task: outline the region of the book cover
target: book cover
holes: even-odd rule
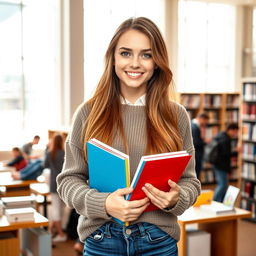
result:
[[[94,188],[101,192],[113,192],[118,189],[131,186],[135,190],[125,198],[128,200],[136,200],[145,198],[145,193],[141,190],[145,183],[149,183],[163,191],[169,191],[171,187],[167,184],[169,179],[177,183],[188,163],[191,157],[186,151],[181,151],[145,156],[142,157],[137,169],[136,173],[131,184],[130,183],[129,156],[95,139],[91,139],[87,143],[89,178],[89,184],[91,188]],[[147,207],[146,211],[150,211],[158,209],[155,205],[151,204]]]
[[[189,161],[191,157],[186,151],[179,151],[177,152],[166,153],[142,157],[137,169],[131,185],[134,189],[132,193],[127,196],[127,200],[137,200],[145,198],[145,194],[141,188],[147,183],[149,183],[155,187],[162,191],[168,192],[170,189],[168,182],[169,179],[177,183],[181,176]],[[158,209],[155,205],[151,203],[146,209],[145,211],[152,211]]]
[[[197,207],[204,204],[211,204],[213,197],[214,191],[212,190],[202,190],[200,195],[198,196],[196,201],[193,206],[196,207]]]
[[[88,165],[89,177],[89,186],[96,189],[100,192],[113,192],[121,188],[125,188],[130,186],[129,156],[105,144],[94,138],[87,142]],[[114,218],[118,223],[125,224],[119,220]],[[125,223],[126,227],[129,223]]]
[[[91,140],[87,142],[88,163],[89,173],[89,184],[91,188],[94,188],[101,192],[113,192],[118,189],[128,187],[130,186],[129,158],[129,156],[101,142],[95,139],[91,139]]]

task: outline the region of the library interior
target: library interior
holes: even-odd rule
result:
[[[0,256],[148,255],[211,256],[256,256],[256,11],[256,0],[47,0],[0,0],[0,116],[1,122],[0,145]],[[168,253],[152,252],[158,247],[166,246]],[[114,242],[114,229],[124,231]],[[111,239],[119,253],[110,253]],[[151,89],[162,84],[171,91]],[[142,240],[143,246],[150,246],[146,253],[140,251]],[[158,48],[162,36],[165,46]],[[160,30],[160,37],[150,31]],[[129,26],[123,22],[128,20],[132,22]],[[129,243],[131,248],[121,249]],[[172,245],[177,250],[169,252]]]

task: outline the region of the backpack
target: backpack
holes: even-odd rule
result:
[[[216,164],[218,162],[219,158],[219,142],[215,139],[213,139],[212,142],[211,142],[205,146],[204,153],[204,160],[209,163],[214,164]]]

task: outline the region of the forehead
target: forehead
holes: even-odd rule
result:
[[[117,47],[115,48],[119,49],[120,47],[124,47],[134,49],[147,49],[151,48],[151,46],[150,39],[143,33],[133,29],[129,29],[131,30],[126,31],[119,39],[117,43]]]

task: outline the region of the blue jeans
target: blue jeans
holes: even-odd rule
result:
[[[217,186],[214,193],[214,198],[213,198],[215,201],[222,202],[224,198],[228,185],[228,173],[224,171],[217,168],[214,168],[215,175],[217,182]]]
[[[43,169],[44,169],[42,160],[39,159],[33,162],[30,162],[26,167],[20,170],[20,174],[21,180],[34,180],[42,173]]]
[[[177,241],[171,237],[165,232],[156,226],[152,224],[146,223],[140,223],[132,225],[126,227],[117,223],[112,222],[108,222],[102,226],[97,230],[90,235],[85,241],[84,253],[83,256],[140,256],[178,256]]]

